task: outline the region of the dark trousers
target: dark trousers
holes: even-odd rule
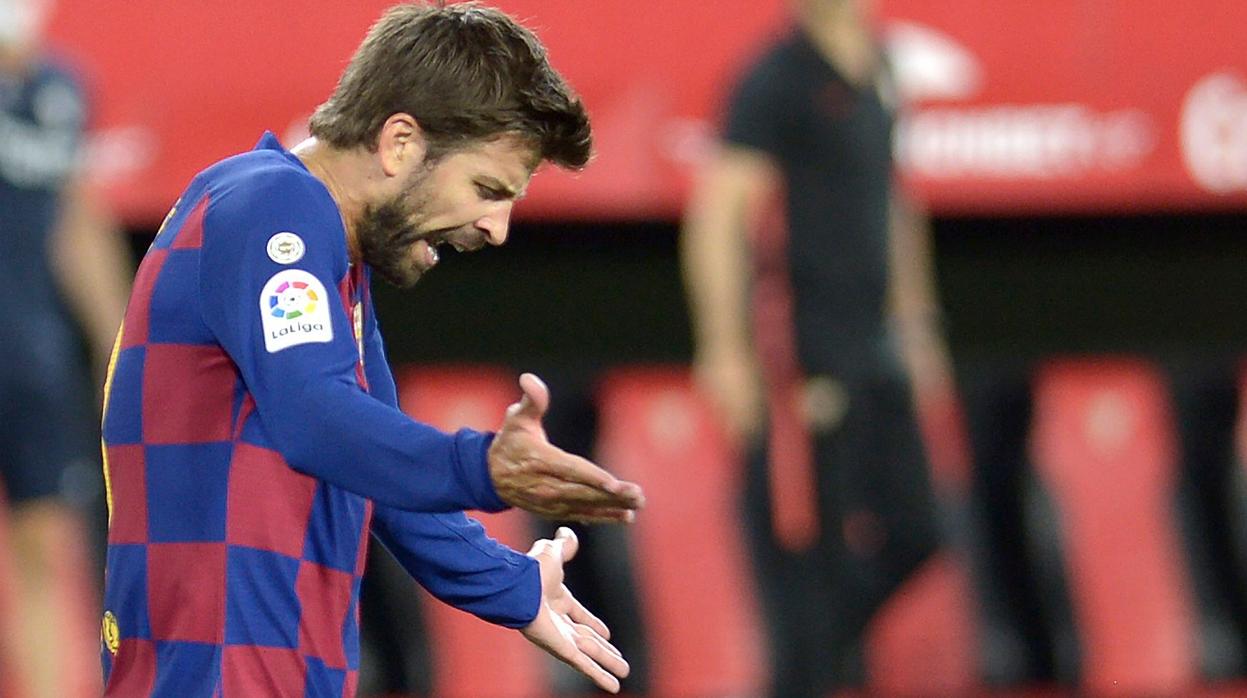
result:
[[[983,363],[962,369],[960,390],[971,439],[973,467],[971,489],[973,543],[971,555],[984,637],[982,668],[988,684],[1013,685],[1051,681],[1059,676],[1070,681],[1069,669],[1058,671],[1057,664],[1069,664],[1069,657],[1058,663],[1054,617],[1064,615],[1053,610],[1064,605],[1055,601],[1064,593],[1059,555],[1041,572],[1042,540],[1056,540],[1058,531],[1035,532],[1025,514],[1043,497],[1028,457],[1028,438],[1032,415],[1031,386],[1032,365],[1023,361],[1015,364]]]
[[[745,499],[746,521],[769,631],[772,660],[771,695],[784,698],[820,697],[839,687],[861,686],[865,680],[862,646],[866,628],[877,610],[938,546],[938,523],[927,462],[918,431],[909,385],[901,374],[847,381],[849,404],[845,417],[834,427],[813,435],[817,476],[817,499],[821,524],[819,540],[810,550],[795,552],[779,547],[773,534],[765,447],[755,449],[750,459]]]

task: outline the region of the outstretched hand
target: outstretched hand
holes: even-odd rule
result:
[[[644,505],[644,497],[638,485],[620,480],[588,460],[557,448],[549,442],[541,422],[549,404],[549,390],[533,373],[520,376],[522,399],[508,408],[504,421],[488,451],[487,459],[491,477],[498,496],[507,503],[547,518],[585,522],[611,523],[630,522],[634,517],[634,511]]]
[[[573,558],[578,548],[578,541],[574,533],[566,527],[560,527],[553,540],[544,539],[536,542],[527,554],[539,562],[542,587],[542,601],[536,619],[521,631],[527,639],[588,677],[601,689],[616,694],[620,689],[619,680],[627,677],[630,667],[619,651],[609,641],[610,633],[606,625],[579,603],[563,583],[565,563]]]

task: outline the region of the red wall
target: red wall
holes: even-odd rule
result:
[[[1236,29],[1247,25],[1247,5],[1237,0],[1046,0],[883,0],[903,91],[918,99],[901,128],[898,155],[912,187],[938,212],[1092,212],[1243,208],[1247,203],[1247,56],[1236,43]],[[293,144],[308,113],[326,96],[355,45],[387,1],[274,0],[247,2],[62,0],[52,34],[86,69],[98,93],[98,135],[91,160],[99,182],[131,223],[155,225],[193,173],[216,158],[249,148],[267,128]],[[539,175],[519,214],[528,217],[643,218],[677,216],[691,167],[704,148],[726,79],[784,19],[784,0],[637,2],[565,0],[504,0],[496,3],[536,28],[550,47],[554,62],[581,92],[594,118],[599,156],[580,176],[551,171]]]

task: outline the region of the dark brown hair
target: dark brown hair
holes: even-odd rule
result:
[[[510,133],[531,142],[540,158],[568,168],[581,168],[591,156],[591,131],[582,102],[549,63],[545,49],[535,35],[498,10],[471,2],[444,6],[404,3],[389,9],[371,29],[344,72],[332,96],[315,111],[309,124],[312,135],[340,149],[363,145],[374,151],[382,125],[393,114],[403,112],[415,117],[427,141],[431,160],[463,147]]]

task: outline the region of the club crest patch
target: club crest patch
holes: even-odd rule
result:
[[[118,622],[115,615],[110,611],[106,611],[103,616],[101,628],[101,640],[103,645],[112,655],[116,655],[119,649],[120,641],[120,632]]]
[[[292,269],[279,272],[269,279],[260,295],[259,304],[266,349],[270,354],[299,344],[331,342],[333,338],[330,308],[331,299],[323,285],[315,276],[304,270]]]
[[[306,249],[304,241],[296,234],[292,232],[279,232],[272,236],[268,241],[266,248],[269,258],[276,263],[286,265],[299,261],[304,256]]]

